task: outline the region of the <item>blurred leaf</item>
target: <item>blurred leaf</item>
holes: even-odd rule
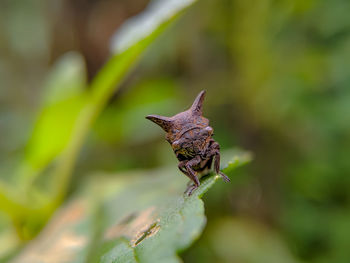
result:
[[[115,35],[111,45],[112,50],[117,53],[121,52],[129,48],[136,43],[148,38],[151,36],[168,21],[176,16],[187,7],[195,2],[197,0],[153,0],[145,10],[140,14],[127,21],[118,31]]]
[[[80,54],[76,52],[69,52],[64,55],[56,62],[48,76],[44,90],[44,94],[43,101],[44,105],[51,105],[55,103],[69,98],[74,97],[81,95],[84,91],[86,87],[86,74],[84,58]]]
[[[5,257],[19,245],[20,241],[17,236],[17,234],[13,226],[11,226],[10,217],[9,219],[7,215],[0,213],[0,262],[3,257]]]
[[[57,61],[49,75],[45,88],[45,93],[43,99],[43,106],[37,120],[31,137],[28,143],[26,151],[25,160],[20,172],[23,177],[31,177],[31,175],[36,174],[47,165],[62,151],[69,141],[76,121],[79,113],[85,102],[85,94],[86,78],[85,65],[83,59],[80,54],[71,52],[66,54]]]
[[[42,170],[61,152],[69,141],[79,112],[84,105],[86,80],[85,67],[82,57],[77,53],[70,52],[63,56],[53,67],[49,75],[45,85],[45,93],[42,100],[42,107],[36,122],[30,139],[25,150],[24,160],[16,167],[12,170],[17,169],[16,174],[17,184],[14,186],[8,183],[0,182],[0,206],[2,211],[8,213],[13,221],[13,226],[8,226],[8,228],[15,226],[19,239],[24,239],[31,238],[33,234],[37,232],[47,215],[52,210],[45,206],[48,201],[46,197],[36,189],[32,187],[32,182],[40,175]],[[38,208],[43,205],[42,209]]]
[[[56,215],[44,230],[13,262],[40,262],[44,263],[55,262],[108,262],[150,262],[155,263],[180,262],[175,253],[185,249],[200,235],[205,224],[204,205],[200,198],[217,180],[221,180],[219,175],[210,174],[201,181],[201,185],[189,198],[183,194],[187,178],[181,175],[177,169],[166,168],[161,170],[117,175],[113,178],[109,176],[97,175],[87,186],[82,194],[67,205]],[[245,164],[250,159],[246,154],[241,157],[237,157],[222,170],[231,176],[233,169],[239,165]]]

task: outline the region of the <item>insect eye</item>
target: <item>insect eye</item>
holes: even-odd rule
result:
[[[213,129],[212,128],[208,126],[208,127],[205,128],[206,131],[208,131],[208,133],[213,133]]]
[[[177,140],[173,142],[172,145],[174,148],[180,148],[180,144],[179,140]]]
[[[213,129],[211,127],[207,127],[200,132],[204,135],[209,135],[209,136],[213,134]]]

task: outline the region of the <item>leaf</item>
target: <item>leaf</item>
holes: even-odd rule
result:
[[[21,178],[28,178],[32,179],[56,157],[62,151],[69,141],[75,123],[79,113],[85,102],[85,95],[86,79],[85,64],[83,59],[79,53],[73,52],[69,52],[60,58],[55,64],[48,77],[44,90],[44,94],[42,103],[42,107],[36,122],[30,139],[26,148],[25,159],[19,171]],[[20,180],[23,185],[23,180]]]
[[[9,251],[13,251],[19,245],[19,241],[16,235],[15,230],[11,225],[10,218],[9,218],[5,215],[1,213],[0,212],[0,262],[2,262],[1,259],[4,257],[8,256]]]
[[[205,225],[204,204],[200,198],[221,176],[211,174],[201,180],[201,186],[189,197],[183,194],[187,180],[177,169],[165,168],[154,171],[144,172],[137,174],[130,173],[111,177],[111,176],[96,175],[85,188],[81,195],[70,202],[57,214],[43,231],[13,262],[37,262],[48,263],[55,262],[59,263],[70,262],[146,262],[180,262],[176,253],[182,251],[191,245],[200,235]],[[237,157],[222,170],[230,176],[236,167],[249,161],[249,155],[244,155]],[[56,255],[60,255],[59,260]]]
[[[85,65],[82,57],[78,53],[70,52],[63,56],[56,62],[51,71],[44,86],[44,94],[41,108],[34,126],[33,131],[25,149],[24,159],[13,169],[17,184],[12,184],[0,181],[0,210],[8,214],[12,220],[12,226],[16,227],[18,237],[21,239],[31,238],[33,234],[37,232],[43,219],[45,220],[52,209],[37,209],[42,205],[47,203],[47,199],[33,187],[32,183],[51,162],[60,154],[71,138],[72,131],[79,114],[85,102],[85,92],[86,82]]]
[[[114,36],[111,46],[115,53],[119,53],[129,48],[137,42],[148,38],[158,31],[165,22],[168,21],[176,16],[187,7],[194,3],[197,0],[153,0],[149,5],[142,13],[128,20],[118,31]]]

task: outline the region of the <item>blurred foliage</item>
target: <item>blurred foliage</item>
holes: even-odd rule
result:
[[[111,38],[118,22],[142,9],[148,1],[136,0],[78,1],[74,4],[63,1],[48,4],[44,1],[11,1],[0,2],[0,130],[4,139],[0,141],[0,175],[3,180],[0,205],[8,212],[0,214],[0,254],[5,254],[20,243],[17,231],[25,238],[33,235],[51,212],[42,214],[36,212],[36,203],[45,204],[53,193],[62,192],[74,193],[84,181],[87,173],[99,169],[111,171],[149,168],[170,163],[175,166],[176,161],[169,148],[161,138],[161,130],[142,121],[144,115],[155,113],[170,115],[185,108],[199,90],[207,89],[205,112],[215,130],[216,138],[224,149],[240,146],[253,152],[255,157],[251,165],[239,171],[234,184],[229,185],[219,184],[205,195],[208,227],[195,245],[183,254],[184,262],[285,262],[346,263],[350,261],[348,246],[350,235],[349,171],[350,79],[350,35],[349,2],[345,0],[264,0],[260,1],[238,0],[199,1],[179,21],[152,44],[131,74],[122,79],[126,72],[120,75],[118,93],[109,77],[116,75],[101,74],[91,83],[92,76],[110,50],[106,39],[112,38],[111,49],[126,48],[128,41],[123,39],[123,45],[115,45],[117,37]],[[72,139],[68,130],[91,125],[93,130],[87,134],[87,140],[76,162],[75,176],[60,180],[52,174],[73,174],[69,171],[53,173],[61,161],[55,157],[62,153]],[[102,114],[84,113],[87,119],[78,121],[81,107],[88,101],[95,105],[93,110]],[[102,71],[117,67],[121,60],[113,58]],[[30,233],[22,233],[24,217]],[[75,50],[58,59],[56,63],[51,62],[68,50]],[[112,88],[95,92],[98,85]],[[76,132],[80,146],[84,136]],[[147,33],[147,22],[141,31]],[[50,116],[64,121],[54,122]],[[160,17],[166,17],[167,13],[160,12]],[[87,63],[86,73],[82,57]],[[97,119],[93,126],[92,119]]]

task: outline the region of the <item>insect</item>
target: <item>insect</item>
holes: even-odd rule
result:
[[[149,115],[145,117],[160,126],[166,133],[166,139],[170,144],[179,162],[178,167],[182,173],[191,179],[193,183],[189,185],[185,193],[191,195],[194,190],[200,186],[199,175],[210,169],[214,160],[214,171],[221,176],[224,181],[229,182],[230,180],[225,174],[220,171],[220,145],[212,138],[213,134],[213,128],[209,126],[209,120],[202,116],[202,108],[205,95],[205,91],[201,91],[197,96],[191,107],[187,110],[170,117],[155,115]]]

